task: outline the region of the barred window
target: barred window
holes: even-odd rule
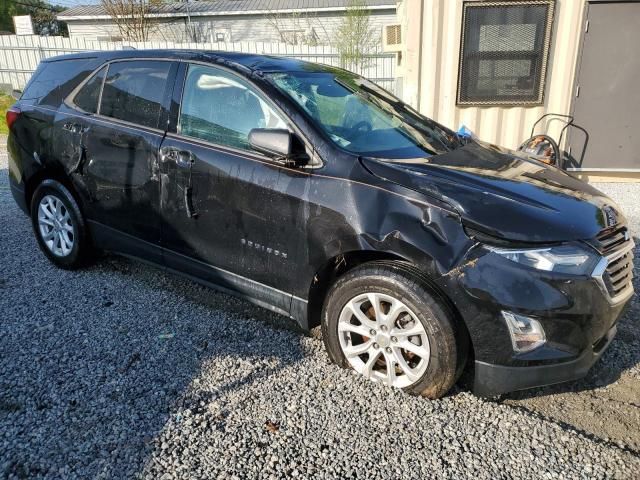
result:
[[[462,105],[534,105],[542,103],[544,90],[546,68],[553,20],[554,0],[515,0],[494,2],[463,2],[463,23],[459,71],[457,104]]]

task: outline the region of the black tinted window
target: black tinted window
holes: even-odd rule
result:
[[[105,67],[91,77],[91,78],[78,92],[75,96],[73,102],[77,107],[86,112],[91,113],[96,113],[98,105],[99,97],[104,77],[106,73],[107,67]]]
[[[163,99],[171,65],[171,62],[153,61],[132,61],[114,63],[110,64],[104,85],[99,114],[149,127],[157,128]]]
[[[51,105],[56,106],[60,103],[61,99],[70,93],[88,74],[87,70],[92,71],[95,67],[94,62],[95,58],[80,58],[74,59],[49,62],[42,62],[35,73],[26,88],[21,98],[23,100],[38,100],[37,104]]]

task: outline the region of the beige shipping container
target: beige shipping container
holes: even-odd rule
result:
[[[581,0],[556,0],[548,60],[543,104],[538,106],[468,106],[456,105],[463,13],[463,0],[401,0],[399,4],[399,21],[403,28],[404,37],[401,64],[402,87],[404,100],[416,107],[424,114],[455,130],[464,124],[484,140],[514,149],[528,137],[535,121],[545,113],[569,114],[574,93],[576,65],[580,50],[580,41],[584,22],[585,2]],[[557,139],[562,126],[560,122],[553,121],[548,124],[550,135]],[[543,130],[547,125],[541,124]]]

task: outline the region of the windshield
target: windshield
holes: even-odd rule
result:
[[[274,73],[267,75],[273,84],[298,104],[328,136],[338,146],[350,152],[371,157],[402,158],[423,157],[447,152],[463,145],[457,135],[420,114],[375,84],[361,77],[342,71],[300,72]]]

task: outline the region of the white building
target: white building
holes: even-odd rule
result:
[[[283,42],[295,44],[302,43],[324,45],[330,44],[350,4],[349,0],[221,0],[189,2],[151,4],[147,16],[153,23],[148,40],[164,40],[178,42]],[[70,38],[81,37],[88,41],[123,40],[122,35],[112,18],[101,5],[90,5],[71,8],[58,15],[58,19],[67,23]],[[364,0],[370,15],[370,24],[377,38],[381,38],[383,25],[396,23],[396,0]]]

